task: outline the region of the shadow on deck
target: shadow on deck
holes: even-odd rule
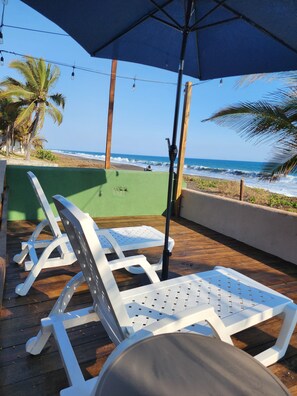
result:
[[[0,393],[4,395],[57,395],[68,383],[54,340],[50,339],[44,351],[38,356],[31,356],[25,352],[25,342],[37,333],[41,319],[47,315],[66,282],[79,271],[78,264],[43,271],[26,297],[17,297],[13,289],[27,274],[12,261],[12,257],[20,251],[20,242],[27,239],[35,224],[23,221],[8,223],[8,258],[9,262],[4,293],[3,308],[1,315]],[[171,226],[171,235],[176,242],[170,264],[170,277],[208,270],[218,265],[232,268],[280,292],[297,301],[297,266],[289,263],[198,225],[182,219],[174,219]],[[93,323],[70,330],[70,338],[86,378],[97,375],[104,362],[112,350],[113,346],[100,323]],[[260,325],[237,334],[233,339],[236,346],[252,354],[258,353],[272,343],[281,323],[278,319],[272,319]],[[290,390],[293,395],[297,396],[297,339],[295,331],[285,358],[270,368]],[[160,216],[142,216],[144,217],[96,219],[100,227],[119,227],[124,226],[149,225],[164,231],[164,218]],[[148,282],[145,276],[134,276],[122,270],[117,272],[116,276],[120,289],[131,288]],[[86,288],[81,288],[72,300],[70,307],[75,308],[91,305],[91,298]],[[163,248],[150,248],[138,252],[145,254],[151,262],[158,261]]]

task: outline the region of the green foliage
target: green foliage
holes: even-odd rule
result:
[[[38,149],[35,153],[36,158],[44,160],[52,161],[52,162],[56,160],[57,158],[51,151],[42,149]]]
[[[297,208],[297,201],[294,200],[289,198],[290,197],[284,197],[280,195],[276,194],[271,194],[269,198],[268,204],[270,207],[279,208]]]
[[[218,186],[218,182],[214,180],[210,179],[194,178],[189,178],[189,181],[194,181],[197,187],[198,188],[204,190],[208,189],[209,188],[215,188]]]
[[[240,186],[240,182],[218,179],[203,178],[196,176],[190,176],[184,175],[184,179],[187,184],[187,188],[212,194],[216,194],[225,197],[238,200],[239,198]],[[244,190],[244,201],[249,203],[271,207],[297,213],[297,197],[288,197],[280,194],[272,193],[266,190],[258,188],[251,188],[245,185]]]

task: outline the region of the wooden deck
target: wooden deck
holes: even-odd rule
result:
[[[77,264],[53,270],[44,270],[26,297],[17,297],[14,292],[14,288],[27,275],[12,260],[13,255],[20,250],[20,241],[27,239],[32,230],[32,222],[13,222],[8,224],[8,248],[9,262],[4,295],[1,325],[0,378],[0,395],[58,395],[60,390],[68,386],[67,380],[55,342],[52,337],[44,350],[39,356],[31,356],[25,352],[25,342],[37,333],[41,319],[47,315],[65,283],[79,270]],[[171,234],[176,243],[171,260],[170,277],[212,269],[216,264],[233,268],[297,301],[297,266],[288,263],[203,227],[181,219],[172,221]],[[70,338],[86,378],[96,376],[113,347],[100,323],[95,323],[70,330]],[[273,319],[261,325],[243,332],[233,337],[236,346],[253,354],[258,352],[272,342],[280,323],[279,319]],[[290,390],[293,395],[297,396],[297,331],[295,331],[285,358],[269,368],[277,375]],[[115,227],[147,224],[164,231],[164,217],[149,217],[100,219],[97,224],[102,227]],[[118,270],[116,277],[121,289],[146,283],[146,276],[133,276]],[[71,305],[76,308],[91,305],[91,297],[85,288],[73,298]],[[161,254],[162,248],[142,250],[150,261],[157,260]]]

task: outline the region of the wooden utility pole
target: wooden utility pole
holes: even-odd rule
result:
[[[106,141],[105,160],[105,169],[110,169],[111,144],[112,136],[113,113],[114,107],[114,100],[115,90],[116,76],[117,64],[117,60],[112,60],[111,73],[110,83],[109,100],[108,112],[107,129]]]
[[[179,216],[180,213],[181,195],[183,179],[183,174],[185,155],[186,143],[188,130],[188,126],[190,113],[191,98],[192,90],[192,83],[187,81],[185,88],[185,95],[183,111],[181,131],[179,151],[178,160],[177,170],[176,187],[175,202],[174,206],[175,210],[175,216]]]

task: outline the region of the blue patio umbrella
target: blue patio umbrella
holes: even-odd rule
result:
[[[178,77],[172,139],[169,145],[169,156],[170,160],[162,278],[167,280],[169,259],[168,242],[172,201],[174,162],[177,155],[176,143],[183,73],[203,80],[255,73],[264,73],[293,70],[297,70],[297,0],[81,0],[22,0],[58,25],[71,36],[92,56],[134,62],[178,72]]]

